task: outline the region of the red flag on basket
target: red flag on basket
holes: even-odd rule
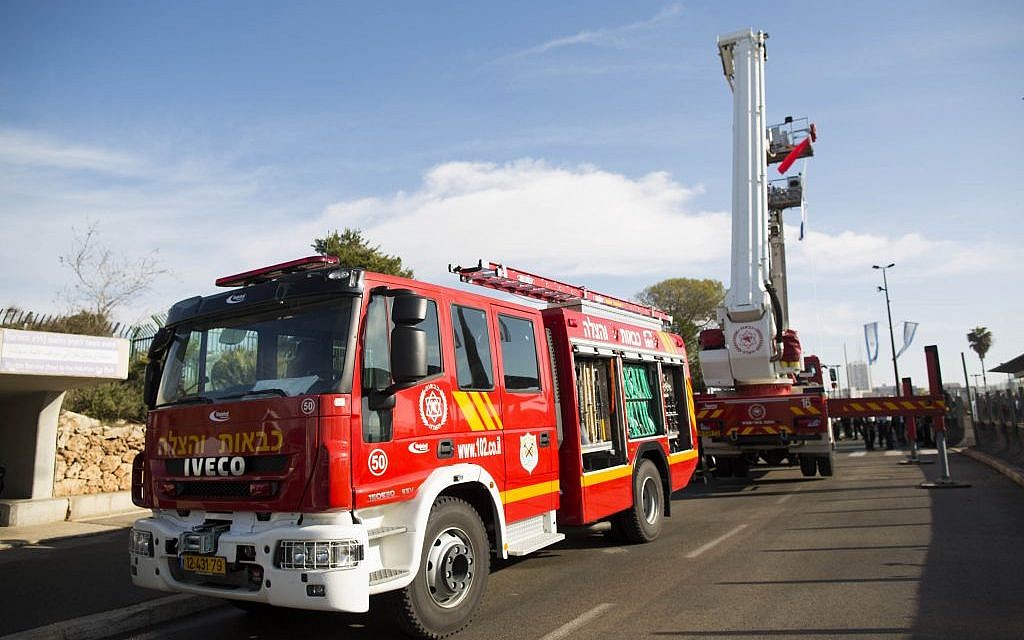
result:
[[[779,165],[778,168],[778,172],[782,174],[786,173],[796,160],[802,156],[802,155],[810,145],[811,141],[811,137],[807,137],[796,145]]]

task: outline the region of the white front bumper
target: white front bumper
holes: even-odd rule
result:
[[[172,513],[160,513],[135,522],[134,529],[153,533],[154,557],[130,553],[131,577],[135,585],[152,589],[263,603],[275,606],[334,611],[365,612],[369,607],[369,563],[363,560],[350,568],[323,570],[278,569],[273,560],[280,540],[355,540],[365,550],[369,544],[366,527],[352,522],[350,514],[305,515],[300,525],[298,514],[287,517],[276,516],[269,522],[259,522],[252,513],[219,514],[205,514],[205,519],[230,521],[230,529],[220,535],[214,555],[226,557],[229,567],[235,562],[237,545],[254,545],[256,553],[254,564],[263,568],[263,577],[259,586],[233,587],[217,583],[217,578],[211,578],[206,582],[192,581],[179,574],[183,581],[173,576],[180,559],[176,553],[167,554],[167,540],[177,540],[180,534],[192,531],[192,527],[203,522],[204,514],[193,514],[181,519]],[[323,585],[323,596],[308,595],[308,585]]]

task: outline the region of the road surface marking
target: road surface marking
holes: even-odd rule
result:
[[[859,457],[866,456],[867,452],[868,451],[854,451],[849,454],[849,457]]]
[[[614,606],[612,603],[602,603],[541,638],[541,640],[559,640],[572,634],[595,618]]]
[[[790,493],[783,496],[778,500],[777,499],[777,504],[782,504],[789,500],[790,499],[795,495],[794,493]]]
[[[685,557],[689,559],[695,558],[743,530],[749,525],[746,524],[742,524],[725,534],[689,553]]]

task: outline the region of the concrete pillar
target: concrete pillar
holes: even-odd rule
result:
[[[40,391],[0,397],[0,462],[7,470],[3,499],[44,499],[52,497],[53,491],[58,417],[65,393],[56,391]]]

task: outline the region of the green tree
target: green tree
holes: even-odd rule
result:
[[[993,342],[991,331],[985,327],[979,326],[971,330],[966,336],[971,349],[975,351],[980,359],[982,368],[983,383],[987,388],[987,381],[985,376],[984,359]]]
[[[704,385],[699,365],[699,354],[697,340],[700,330],[707,327],[716,317],[716,309],[722,304],[725,294],[724,286],[719,280],[707,279],[669,278],[646,288],[635,296],[639,302],[657,307],[672,315],[673,319],[670,329],[684,338],[690,363],[690,369],[696,389],[703,389]]]
[[[723,284],[719,280],[707,279],[669,278],[646,288],[636,295],[637,300],[645,304],[653,305],[665,311],[673,316],[672,330],[682,336],[686,342],[688,350],[696,352],[696,340],[700,330],[707,327],[715,318],[717,308],[724,299],[725,292]]]
[[[341,264],[345,266],[363,268],[375,272],[412,278],[413,270],[404,268],[400,257],[386,254],[381,251],[379,245],[373,247],[362,235],[361,230],[346,228],[340,233],[336,230],[322,238],[316,238],[311,246],[318,254],[335,256],[339,258]]]

